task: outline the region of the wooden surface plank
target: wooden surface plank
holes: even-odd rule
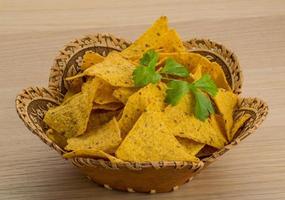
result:
[[[1,94],[0,103],[0,153],[0,199],[117,199],[193,199],[198,200],[207,199],[244,199],[285,199],[285,136],[284,131],[285,103],[285,0],[268,1],[264,0],[241,1],[213,0],[169,1],[158,0],[130,1],[132,0],[116,1],[61,0],[38,1],[34,0],[0,0],[0,76],[0,90]],[[263,99],[269,104],[270,110],[268,117],[258,131],[195,178],[195,180],[172,193],[155,195],[131,194],[107,190],[96,185],[88,180],[66,161],[62,159],[53,151],[27,130],[17,116],[14,106],[15,95],[23,88],[34,85],[46,86],[49,69],[58,50],[68,41],[76,37],[96,32],[109,32],[121,37],[132,40],[138,36],[156,18],[161,15],[167,15],[172,26],[176,28],[184,39],[199,37],[209,38],[222,43],[237,53],[244,73],[243,96],[255,96]]]

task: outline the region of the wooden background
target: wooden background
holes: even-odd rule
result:
[[[0,0],[0,148],[0,199],[78,199],[165,199],[221,200],[225,199],[240,200],[285,199],[285,104],[285,0],[246,0],[232,1],[226,0],[214,1],[187,0],[183,1],[173,0],[143,0],[139,1],[131,0],[112,1],[106,0],[95,1],[87,0],[47,0],[43,1],[33,0]],[[167,15],[172,26],[186,39],[197,37],[209,38],[222,43],[237,53],[244,73],[243,96],[257,96],[268,102],[270,109],[269,116],[259,130],[197,177],[194,181],[182,187],[177,191],[172,193],[155,195],[133,194],[106,190],[89,181],[67,162],[62,159],[53,151],[27,130],[17,116],[14,104],[15,96],[23,88],[35,85],[46,86],[50,67],[57,52],[65,43],[72,39],[89,33],[102,32],[109,32],[127,39],[133,40],[153,22],[159,15]]]

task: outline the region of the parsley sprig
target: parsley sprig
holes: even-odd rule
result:
[[[135,69],[133,73],[133,77],[134,83],[136,87],[142,87],[150,83],[155,84],[159,82],[163,79],[170,80],[167,84],[168,88],[166,92],[165,102],[174,106],[178,104],[181,99],[188,93],[191,92],[194,96],[195,101],[194,112],[195,117],[202,121],[206,120],[210,114],[214,113],[214,109],[211,101],[209,96],[216,96],[218,89],[214,82],[211,78],[209,74],[204,74],[200,79],[190,83],[186,81],[179,79],[189,77],[189,72],[186,67],[181,64],[177,62],[172,58],[168,58],[165,62],[165,65],[161,68],[157,70],[156,69],[157,62],[159,57],[158,53],[153,50],[148,50],[143,56],[140,60],[139,66]],[[172,78],[168,78],[170,75]]]

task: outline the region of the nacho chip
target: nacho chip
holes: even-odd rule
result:
[[[64,96],[63,102],[65,102],[76,94],[77,94],[79,93],[75,93],[71,91],[67,91],[65,95]]]
[[[119,102],[113,95],[115,88],[108,83],[103,80],[99,78],[95,77],[95,81],[97,81],[98,82],[96,90],[94,99],[94,103],[99,104],[106,104],[115,102]]]
[[[119,102],[111,102],[113,103],[102,104],[98,104],[94,103],[93,106],[93,108],[91,109],[96,110],[104,110],[111,111],[115,111],[123,107],[123,104]]]
[[[80,135],[84,133],[86,129],[90,113],[92,109],[93,104],[94,92],[92,92],[94,85],[94,79],[90,79],[87,83],[84,84],[82,88],[82,92],[78,94],[73,96],[65,102],[59,106],[48,110],[44,117],[44,122],[48,124],[50,128],[51,128],[60,133],[64,133],[65,137],[69,138]]]
[[[142,57],[143,54],[148,50],[154,48],[160,39],[162,35],[164,35],[168,30],[168,21],[167,17],[160,17],[150,28],[131,45],[127,48],[121,52],[121,55],[126,58],[132,60],[137,60]]]
[[[195,53],[187,53],[180,52],[176,53],[161,53],[160,55],[160,59],[162,59],[166,57],[170,57],[174,59],[179,63],[187,67],[191,73],[194,73],[198,71],[197,67],[201,67],[201,74],[209,74],[219,88],[223,88],[227,90],[231,90],[231,89],[226,79],[224,72],[221,67],[220,65],[215,62],[211,62],[205,57],[199,54]]]
[[[122,57],[119,53],[115,52],[110,52],[103,62],[100,63],[92,66],[87,69],[83,72],[83,75],[99,77],[108,83],[113,86],[120,87],[133,87],[132,73],[136,67],[136,66],[127,60]]]
[[[129,97],[133,94],[139,89],[135,88],[126,88],[120,87],[122,88],[115,89],[113,93],[113,96],[121,102],[125,104],[127,103]]]
[[[232,141],[234,137],[238,131],[245,123],[251,116],[250,114],[246,113],[245,114],[236,120],[233,125],[231,131],[229,135],[229,141]]]
[[[64,149],[64,148],[67,144],[67,140],[64,136],[63,134],[60,134],[53,130],[54,129],[50,129],[48,130],[47,130],[46,134],[48,138],[58,145],[60,148]]]
[[[124,138],[129,131],[130,131],[137,120],[140,116],[145,110],[149,110],[158,111],[162,109],[165,105],[164,101],[165,95],[166,85],[162,83],[161,83],[157,85],[150,84],[142,88],[131,96],[129,98],[124,108],[122,116],[119,121],[119,126],[121,130],[122,137]]]
[[[170,52],[168,53],[175,52],[186,52],[186,49],[182,42],[178,33],[174,30],[169,30],[163,35],[162,36],[160,40],[159,39],[156,45],[158,45],[153,48],[156,49],[162,49],[162,52]]]
[[[200,160],[194,156],[187,153],[186,151],[175,138],[171,132],[171,130],[167,128],[163,122],[162,118],[164,117],[162,112],[148,112],[143,113],[138,120],[132,129],[123,141],[119,147],[116,152],[116,156],[120,159],[128,161],[140,162],[155,161],[190,161],[197,162]]]
[[[188,93],[178,104],[179,105],[173,106],[169,105],[165,110],[165,117],[166,123],[172,131],[175,136],[191,139],[195,141],[203,144],[207,144],[214,147],[218,148],[222,148],[227,142],[222,132],[218,127],[215,119],[209,119],[203,122],[198,119],[194,116],[193,111],[194,97]]]
[[[93,110],[90,115],[87,127],[86,132],[90,132],[90,131],[95,129],[99,127],[108,122],[115,117],[117,118],[118,116],[121,111],[120,110],[114,111],[106,111],[102,112],[95,111]]]
[[[96,149],[101,150],[107,153],[114,153],[117,148],[121,142],[122,140],[117,122],[115,118],[114,118],[109,122],[100,127],[94,128],[96,129],[91,130],[83,135],[78,137],[68,139],[67,141],[68,145],[64,148],[67,150],[74,150],[72,151],[81,150]]]
[[[176,138],[181,145],[185,148],[188,154],[195,156],[205,145],[205,144],[200,143],[196,142],[193,140],[188,139],[186,138],[176,137]]]
[[[84,70],[90,67],[103,61],[104,59],[104,57],[97,53],[92,51],[89,51],[85,52],[85,53],[83,57],[82,66],[81,64],[81,69]]]
[[[193,79],[193,81],[195,81],[199,80],[202,76],[202,67],[199,63],[198,65],[195,69],[195,72],[194,69],[191,75],[191,76]]]
[[[66,153],[63,156],[63,157],[68,159],[77,157],[81,157],[94,158],[98,159],[102,158],[110,161],[114,163],[123,163],[123,161],[109,154],[104,152],[104,151],[94,149],[91,149],[87,150],[77,150],[72,152]]]
[[[226,91],[220,88],[216,96],[213,97],[213,99],[219,111],[223,117],[225,125],[225,127],[227,138],[230,142],[232,138],[231,133],[231,129],[233,125],[233,112],[235,107],[236,107],[238,99],[237,95],[230,91]]]

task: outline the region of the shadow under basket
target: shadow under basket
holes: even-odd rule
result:
[[[256,130],[264,120],[268,112],[268,108],[265,102],[256,98],[240,98],[238,105],[234,113],[234,120],[237,120],[247,112],[251,116],[238,131],[234,140],[223,148],[203,157],[199,163],[167,161],[142,163],[130,162],[116,164],[100,159],[78,157],[69,160],[78,168],[90,179],[103,186],[108,189],[114,189],[132,192],[143,192],[147,193],[168,192],[178,189],[179,186],[189,181],[203,169],[237,144]],[[112,51],[121,51],[131,44],[123,39],[121,39],[108,34],[94,34],[73,41],[67,44],[59,53],[51,69],[49,80],[49,84],[47,88],[39,87],[31,87],[23,90],[16,98],[16,108],[20,118],[22,119],[25,125],[45,143],[62,155],[65,151],[53,142],[46,136],[47,126],[43,121],[44,114],[49,108],[60,104],[71,82],[65,80],[65,78],[79,73],[82,62],[82,58],[86,51],[93,51],[105,56]],[[233,91],[237,94],[241,94],[242,82],[242,73],[236,56],[222,45],[216,43],[207,39],[193,39],[184,42],[185,47],[190,51],[206,56],[211,61],[220,64]]]

